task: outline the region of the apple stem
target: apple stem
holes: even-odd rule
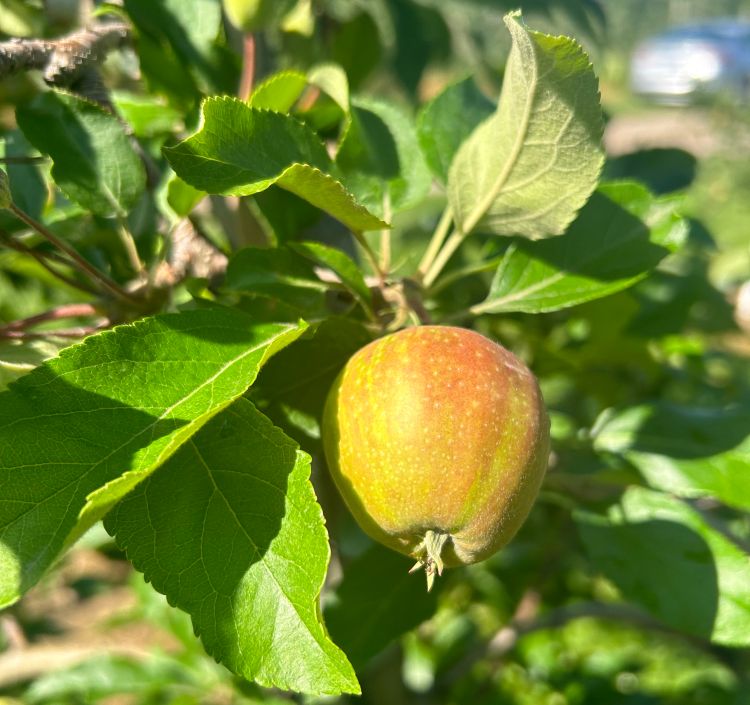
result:
[[[415,550],[415,554],[419,555],[417,562],[409,571],[411,573],[424,567],[427,583],[427,591],[429,592],[433,587],[436,575],[442,575],[444,565],[441,554],[444,546],[450,536],[448,533],[437,531],[427,530],[422,541]]]

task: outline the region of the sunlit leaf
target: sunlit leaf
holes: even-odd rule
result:
[[[357,679],[345,656],[329,639],[320,618],[318,600],[326,572],[330,552],[322,514],[309,480],[310,458],[245,399],[241,399],[213,419],[152,476],[121,502],[106,520],[106,526],[144,576],[175,605],[188,612],[208,652],[234,672],[261,685],[318,694],[359,693]]]
[[[24,376],[0,394],[0,480],[4,495],[0,507],[0,606],[12,603],[39,579],[66,544],[78,536],[165,460],[215,414],[247,390],[267,358],[302,334],[305,325],[289,324],[256,325],[239,311],[213,309],[158,316],[93,336]]]
[[[502,92],[497,111],[477,128],[459,150],[449,171],[448,193],[457,228],[465,233],[478,229],[500,235],[517,235],[537,239],[562,234],[594,190],[603,162],[601,142],[602,124],[597,81],[587,55],[575,41],[566,37],[554,37],[527,29],[522,23],[518,11],[504,17],[513,42],[505,72]]]

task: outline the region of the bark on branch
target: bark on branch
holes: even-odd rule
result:
[[[0,79],[17,72],[29,70],[41,70],[44,79],[48,84],[58,86],[70,86],[84,77],[91,66],[101,61],[109,52],[122,46],[128,40],[129,28],[124,22],[114,21],[92,25],[54,40],[38,39],[13,39],[0,43]]]

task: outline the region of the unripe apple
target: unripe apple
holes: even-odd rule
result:
[[[538,385],[531,371],[508,350],[475,332],[456,327],[422,326],[403,330],[370,343],[353,355],[331,388],[324,411],[323,436],[327,464],[348,507],[366,533],[379,542],[414,558],[427,572],[429,586],[444,566],[471,564],[491,556],[511,539],[530,512],[546,470],[549,452],[549,421]]]
[[[255,32],[263,29],[272,24],[277,23],[294,4],[294,0],[223,0],[224,9],[228,18],[233,25],[244,32]]]

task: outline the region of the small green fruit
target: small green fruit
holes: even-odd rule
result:
[[[223,0],[224,9],[228,18],[233,25],[244,32],[254,32],[264,29],[270,25],[280,22],[285,13],[289,11],[294,4],[294,0]]]
[[[527,517],[543,479],[549,456],[549,421],[536,379],[527,367],[508,350],[473,331],[454,327],[424,326],[403,330],[370,343],[350,359],[329,393],[323,420],[323,438],[328,464],[339,491],[360,525],[372,538],[417,560],[427,573],[429,587],[443,567],[469,564],[488,558],[510,540]]]

